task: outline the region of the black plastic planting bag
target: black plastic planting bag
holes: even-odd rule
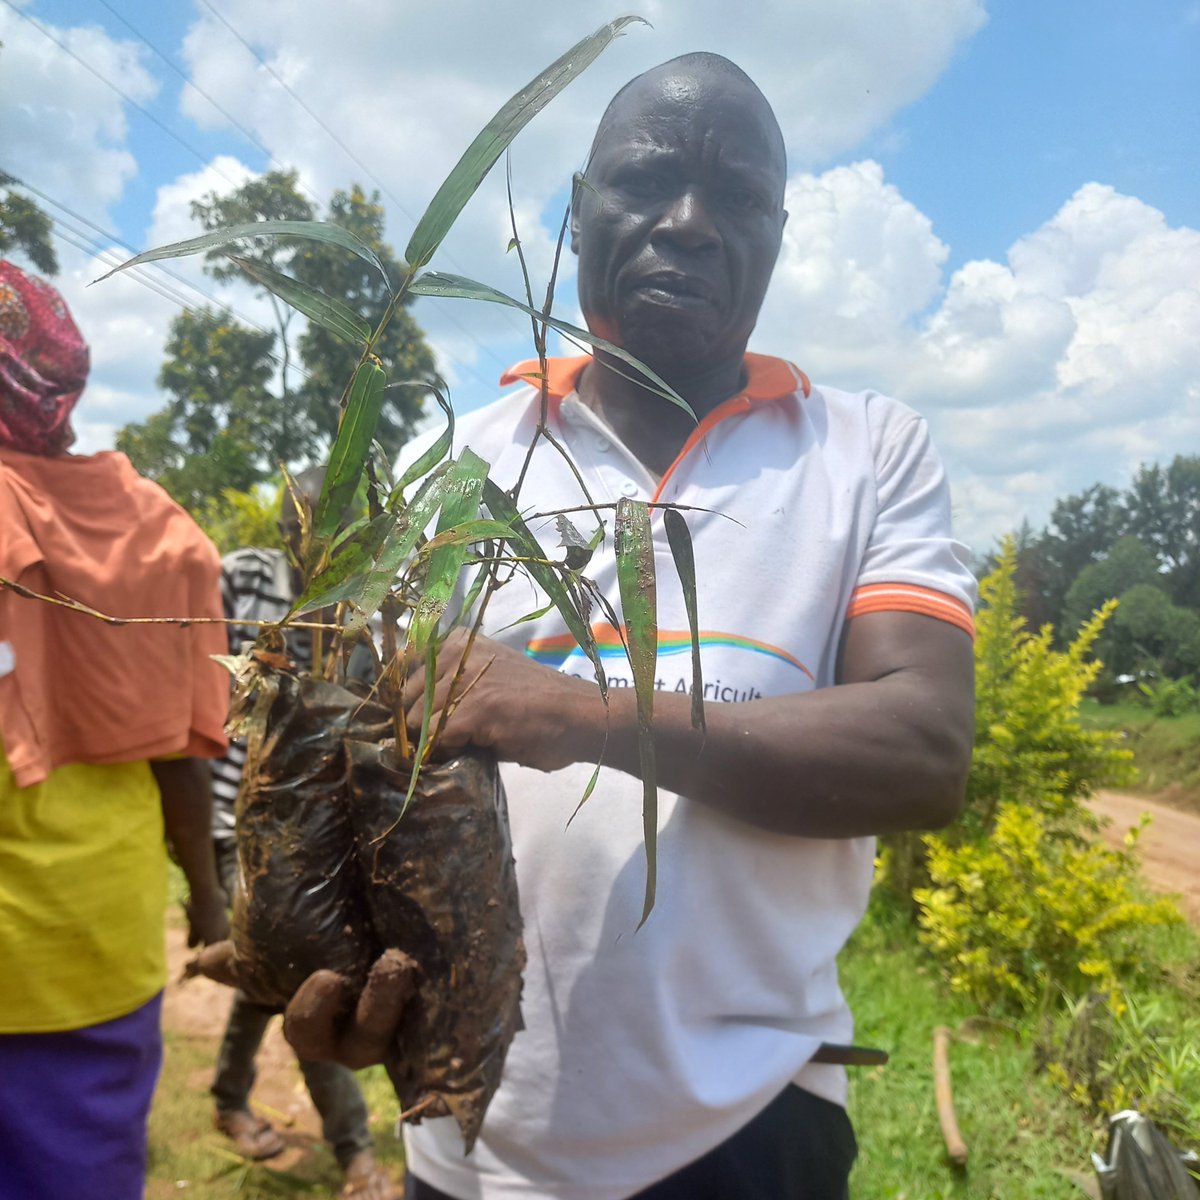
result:
[[[1092,1153],[1103,1200],[1200,1200],[1200,1190],[1194,1181],[1193,1173],[1200,1169],[1200,1160],[1194,1152],[1185,1153],[1174,1147],[1153,1123],[1135,1111],[1126,1110],[1111,1118],[1109,1142],[1105,1159]]]
[[[404,1111],[415,1110],[414,1117],[452,1114],[470,1151],[499,1080],[507,1048],[520,1024],[521,974],[525,961],[505,797],[493,759],[469,754],[422,770],[416,793],[400,820],[412,770],[397,763],[389,745],[350,742],[351,817],[360,845],[360,861],[370,882],[366,895],[373,926],[384,945],[400,947],[418,963],[418,994],[406,1008],[394,1051],[385,1064]]]
[[[386,1065],[404,1112],[415,1110],[411,1117],[454,1115],[469,1151],[499,1080],[508,1046],[520,1025],[519,1002],[525,958],[505,798],[494,759],[473,754],[425,767],[406,809],[412,767],[395,761],[389,711],[355,691],[264,667],[254,686],[246,775],[238,802],[239,886],[235,897],[233,931],[236,976],[247,994],[260,1003],[282,1007],[313,970],[329,967],[359,985],[383,949],[398,948],[416,963],[418,982]]]
[[[329,967],[361,985],[374,958],[376,941],[367,916],[356,859],[346,784],[345,735],[363,701],[341,687],[264,669],[259,679],[258,727],[250,724],[245,778],[237,802],[238,885],[235,891],[232,926],[237,976],[248,996],[258,1003],[282,1008],[313,971]]]

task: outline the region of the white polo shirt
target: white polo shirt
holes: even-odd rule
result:
[[[820,1042],[850,1042],[853,1022],[837,981],[836,956],[863,914],[872,878],[874,839],[816,840],[764,832],[687,799],[660,791],[657,904],[638,932],[645,876],[640,781],[604,768],[594,793],[567,828],[593,770],[585,764],[548,774],[504,764],[528,957],[522,1006],[526,1026],[512,1042],[502,1080],[473,1153],[466,1158],[453,1120],[429,1121],[407,1130],[408,1163],[415,1175],[460,1200],[522,1197],[549,1200],[613,1200],[628,1197],[707,1152],[749,1121],[791,1081],[836,1103],[846,1102],[845,1070],[807,1062]],[[747,354],[748,386],[707,417],[658,483],[573,391],[587,358],[551,361],[548,427],[567,449],[596,504],[628,496],[707,508],[685,513],[694,541],[706,701],[742,702],[833,685],[836,653],[846,620],[866,611],[915,611],[971,630],[975,587],[962,546],[952,539],[946,479],[921,417],[887,396],[812,387],[799,370],[782,360]],[[531,622],[514,623],[547,605],[532,583],[520,578],[496,593],[487,612],[486,631],[551,667],[592,680],[594,672],[553,610]],[[467,445],[492,465],[492,478],[506,488],[518,478],[540,411],[539,392],[526,386],[456,424],[456,450]],[[653,520],[658,570],[658,688],[685,693],[692,683],[687,615],[659,514]],[[542,440],[518,498],[525,513],[574,508],[585,503],[577,479],[553,446]],[[617,632],[601,622],[595,628],[611,687],[633,683]],[[586,571],[620,612],[609,510],[607,538]],[[548,554],[560,543],[551,516],[529,522]],[[516,382],[538,370],[536,361],[516,367],[501,382]],[[596,520],[587,512],[570,517],[586,536]],[[437,435],[428,435],[404,450],[407,463]]]

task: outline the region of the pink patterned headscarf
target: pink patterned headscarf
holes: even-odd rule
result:
[[[0,444],[28,454],[53,455],[65,452],[75,439],[68,418],[86,383],[89,366],[89,351],[58,291],[43,279],[23,272],[8,260],[0,260]]]

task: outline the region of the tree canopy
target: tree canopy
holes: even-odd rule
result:
[[[1014,540],[1022,615],[1031,629],[1054,625],[1059,642],[1065,644],[1107,600],[1117,599],[1120,604],[1096,648],[1109,673],[1179,678],[1200,670],[1200,455],[1177,455],[1168,465],[1142,465],[1125,492],[1099,483],[1055,503],[1048,526],[1037,533],[1026,524]]]
[[[0,199],[0,257],[7,257],[14,249],[22,252],[41,273],[52,276],[57,274],[59,267],[52,241],[53,221],[38,205],[13,188],[19,181],[0,170],[0,189],[4,189]]]
[[[158,480],[184,505],[195,512],[230,488],[240,492],[276,473],[279,462],[291,467],[321,460],[336,433],[339,401],[358,359],[358,350],[314,324],[294,336],[294,311],[261,287],[275,314],[275,332],[254,331],[227,314],[208,309],[186,311],[174,320],[158,385],[168,394],[167,405],[144,422],[125,426],[117,440],[140,471]],[[389,274],[386,280],[366,262],[334,245],[264,240],[241,247],[239,255],[317,288],[352,308],[373,328],[384,315],[403,268],[384,239],[385,215],[377,193],[369,196],[357,185],[335,192],[323,216],[300,189],[296,171],[272,171],[223,196],[213,193],[192,204],[192,213],[206,230],[257,220],[328,220],[347,228],[374,251]],[[376,349],[391,379],[427,382],[435,378],[435,359],[412,315],[402,308],[394,314]],[[421,388],[390,388],[376,436],[390,457],[410,435],[422,408]],[[219,249],[206,254],[205,271],[222,281],[247,278]]]

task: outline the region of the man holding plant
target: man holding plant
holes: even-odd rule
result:
[[[639,930],[644,868],[637,708],[618,629],[594,627],[610,685],[606,705],[587,661],[552,611],[521,623],[541,602],[521,580],[495,594],[463,677],[475,681],[448,717],[440,748],[487,747],[504,763],[528,952],[521,1031],[473,1153],[465,1158],[452,1121],[430,1121],[407,1131],[410,1196],[585,1200],[844,1196],[855,1151],[843,1067],[813,1060],[820,1044],[850,1042],[853,1023],[837,982],[836,955],[865,911],[877,833],[938,826],[954,818],[962,801],[972,742],[972,580],[950,529],[948,487],[922,419],[888,397],[815,386],[792,364],[745,351],[783,239],[786,166],[783,136],[767,101],[740,68],[713,54],[677,58],[631,81],[603,115],[584,179],[577,181],[571,239],[579,260],[579,297],[590,328],[645,363],[690,403],[699,424],[604,355],[548,363],[548,424],[580,473],[540,446],[521,490],[521,508],[544,512],[579,507],[581,478],[597,506],[628,496],[686,508],[695,548],[705,698],[705,728],[693,725],[683,591],[660,578],[654,736],[659,785],[658,906]],[[515,483],[542,412],[537,362],[515,368],[505,381],[534,383],[459,421],[455,440],[484,457],[501,487]],[[384,1048],[391,1029],[372,996],[373,1028],[349,1030],[359,1064]],[[288,1034],[307,1058],[331,1054],[333,1029],[296,1019]],[[614,606],[620,606],[610,538],[585,569]],[[435,710],[443,707],[466,640],[455,633],[440,652]],[[420,727],[422,678],[411,678],[411,725]],[[595,792],[564,829],[600,762]],[[653,532],[667,555],[659,512]]]

